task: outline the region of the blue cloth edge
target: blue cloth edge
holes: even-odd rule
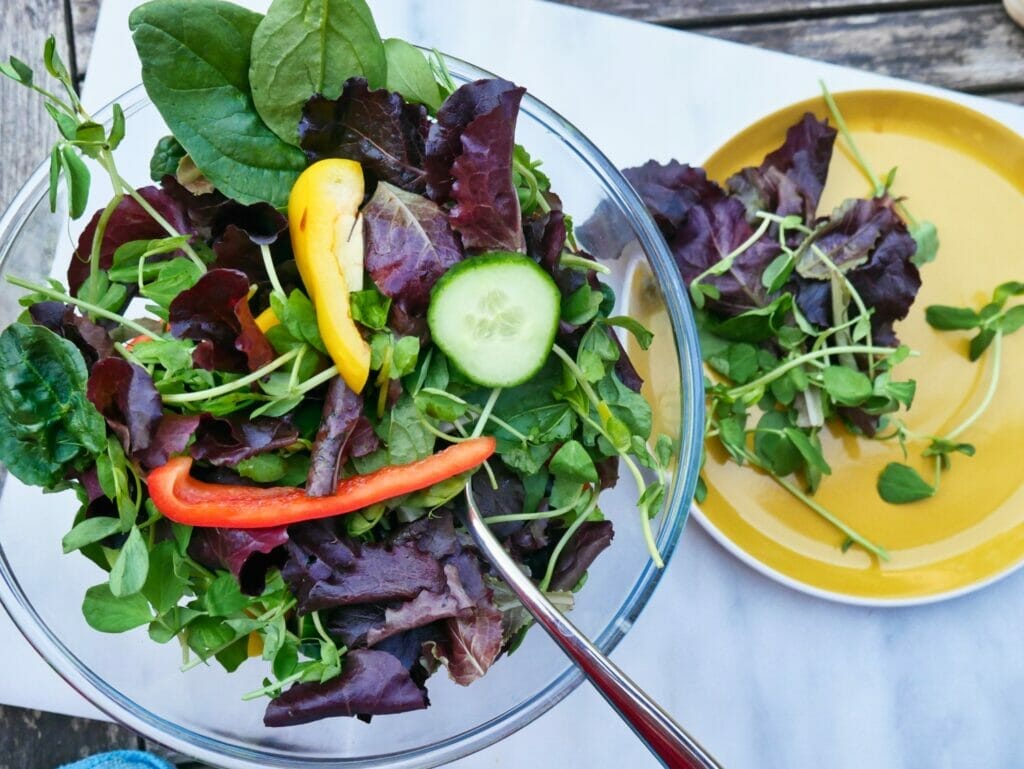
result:
[[[119,750],[95,755],[72,763],[62,765],[59,769],[174,769],[173,765],[165,760],[153,754],[134,750]]]

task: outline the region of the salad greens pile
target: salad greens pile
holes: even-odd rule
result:
[[[617,483],[620,463],[638,483],[640,522],[655,562],[659,562],[649,522],[660,509],[673,448],[669,438],[652,435],[651,410],[616,331],[631,333],[645,350],[652,337],[635,319],[612,316],[615,294],[597,278],[605,269],[581,249],[540,162],[515,143],[516,116],[524,90],[500,78],[455,85],[440,55],[427,56],[401,40],[382,40],[363,0],[331,0],[312,11],[300,0],[274,0],[265,17],[221,0],[153,0],[133,11],[130,22],[148,94],[172,131],[153,150],[150,186],[136,188],[120,174],[113,156],[127,128],[124,111],[115,104],[111,126],[102,126],[85,110],[51,40],[43,62],[61,90],[51,92],[19,59],[0,65],[2,73],[41,94],[62,135],[51,156],[50,203],[55,210],[62,181],[75,219],[86,214],[92,161],[109,176],[115,194],[82,229],[65,283],[7,279],[26,290],[23,316],[0,334],[0,459],[19,480],[51,491],[72,490],[81,504],[63,550],[79,551],[107,573],[104,581],[86,590],[82,612],[95,630],[118,633],[145,625],[154,642],[181,644],[184,670],[215,659],[230,672],[256,655],[269,666],[265,684],[246,698],[271,697],[265,723],[287,726],[329,716],[395,713],[428,706],[424,681],[441,665],[459,684],[469,684],[521,641],[528,615],[477,553],[460,522],[465,484],[511,554],[557,604],[568,610],[593,561],[612,542],[613,526],[600,512],[599,493]],[[322,275],[304,273],[299,246],[321,254],[332,245],[310,241],[305,214],[291,227],[296,183],[308,169],[339,162],[359,185],[358,216],[345,244],[357,243],[357,275],[348,274],[348,308],[318,293]],[[432,468],[431,480],[342,516],[244,528],[176,523],[171,508],[203,514],[203,501],[255,509],[266,495],[333,502],[352,478],[388,485],[409,468]],[[550,338],[538,340],[520,305],[524,285],[550,286]],[[446,448],[484,440],[494,452],[478,472],[444,473]],[[336,352],[366,351],[368,375],[353,387]],[[152,478],[177,466],[172,507],[161,507]],[[443,316],[461,312],[460,302],[438,303],[458,286],[475,298],[467,324]],[[262,504],[261,522],[275,509]]]
[[[934,461],[934,481],[929,483],[913,468],[903,463],[890,462],[880,474],[877,485],[879,495],[888,502],[895,504],[914,502],[934,496],[939,491],[942,472],[951,468],[952,455],[974,456],[975,446],[959,439],[982,415],[992,403],[1000,377],[1003,339],[1024,327],[1024,305],[1006,306],[1011,297],[1024,296],[1024,282],[1010,281],[997,286],[992,293],[991,300],[977,311],[971,308],[934,305],[927,308],[925,318],[929,325],[939,331],[976,331],[967,348],[970,361],[979,361],[991,347],[992,362],[989,383],[981,402],[960,424],[940,436],[921,434],[909,429],[901,419],[894,419],[886,435],[875,436],[881,440],[897,440],[906,455],[909,442],[922,442],[927,444],[921,455]]]
[[[933,496],[953,454],[974,455],[973,446],[957,440],[990,403],[998,376],[1000,339],[1024,324],[1024,309],[1005,307],[1007,300],[1024,290],[1016,281],[996,288],[992,302],[979,312],[966,308],[928,307],[926,320],[937,329],[979,329],[970,349],[973,361],[990,345],[995,349],[992,385],[979,409],[960,426],[944,436],[920,436],[907,428],[900,414],[912,406],[917,383],[899,378],[895,367],[914,352],[898,341],[893,324],[906,317],[921,285],[920,269],[935,258],[940,244],[934,224],[916,220],[893,190],[896,168],[880,179],[857,147],[831,94],[822,84],[823,97],[837,129],[808,113],[787,131],[784,143],[758,166],[741,169],[720,186],[699,169],[673,161],[665,165],[652,161],[624,172],[641,195],[671,248],[694,305],[706,367],[707,437],[736,462],[762,471],[841,532],[843,551],[856,544],[883,561],[889,553],[813,499],[815,491],[832,469],[822,449],[820,432],[837,421],[856,434],[881,440],[898,440],[905,452],[909,440],[927,441],[924,457],[935,457],[935,482],[930,484],[906,463],[890,463],[876,483],[881,499],[897,505]],[[819,214],[818,207],[838,134],[871,186],[870,197],[846,200],[831,213]],[[698,502],[708,493],[703,480],[698,489]]]

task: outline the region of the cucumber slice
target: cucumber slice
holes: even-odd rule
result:
[[[455,366],[474,383],[488,387],[511,387],[529,380],[544,364],[551,352],[560,317],[560,293],[553,279],[532,260],[520,254],[505,252],[493,252],[463,260],[447,271],[433,287],[427,320],[433,340]]]

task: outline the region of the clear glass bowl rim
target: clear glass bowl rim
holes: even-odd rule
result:
[[[523,728],[570,694],[584,678],[568,660],[561,673],[543,689],[498,716],[467,731],[423,747],[398,753],[340,759],[292,758],[227,743],[186,729],[144,708],[110,686],[81,662],[42,620],[23,591],[0,544],[0,601],[22,634],[50,666],[78,693],[114,720],[173,751],[225,769],[249,769],[253,767],[365,769],[388,766],[393,769],[429,769],[472,754]],[[657,542],[667,568],[684,527],[698,476],[703,441],[704,405],[701,361],[695,322],[672,255],[637,194],[616,167],[580,131],[553,110],[527,92],[520,110],[557,136],[588,166],[636,229],[637,239],[662,290],[675,337],[681,380],[681,421],[677,471],[667,495]],[[45,196],[48,186],[48,162],[43,162],[29,178],[0,218],[0,270],[27,220]],[[593,641],[603,653],[610,654],[633,625],[664,573],[648,561],[616,615]],[[120,103],[127,117],[151,104],[141,83],[104,107],[96,119],[108,124],[114,103]],[[491,73],[450,55],[442,55],[455,80],[467,81],[496,77]]]

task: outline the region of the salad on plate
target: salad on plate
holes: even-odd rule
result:
[[[530,616],[477,552],[461,522],[466,486],[512,556],[560,609],[570,609],[592,563],[613,541],[613,526],[600,509],[600,492],[617,484],[620,467],[637,483],[639,520],[654,563],[661,565],[650,522],[660,509],[673,448],[669,438],[652,434],[652,414],[621,338],[626,333],[645,349],[652,335],[633,318],[614,315],[615,293],[600,279],[606,268],[578,247],[570,218],[537,160],[514,140],[522,88],[499,78],[454,85],[442,59],[396,39],[382,40],[363,0],[328,4],[314,14],[299,0],[274,0],[265,16],[221,0],[154,0],[134,10],[130,21],[148,95],[171,131],[153,150],[150,186],[135,187],[119,173],[114,153],[126,133],[125,113],[115,104],[110,125],[101,125],[84,109],[51,40],[43,61],[58,90],[40,82],[29,66],[13,57],[0,72],[41,94],[62,135],[51,156],[50,203],[55,210],[63,184],[72,220],[87,215],[91,174],[99,168],[110,180],[114,196],[85,220],[67,274],[44,284],[8,277],[25,291],[21,318],[0,333],[0,462],[23,483],[77,495],[79,510],[61,545],[95,562],[104,577],[83,593],[84,619],[99,632],[124,632],[144,626],[153,642],[181,644],[183,670],[214,660],[231,672],[243,664],[265,665],[263,687],[239,696],[270,699],[264,723],[280,727],[341,715],[367,717],[428,707],[426,679],[442,666],[456,683],[469,685],[522,641]]]

